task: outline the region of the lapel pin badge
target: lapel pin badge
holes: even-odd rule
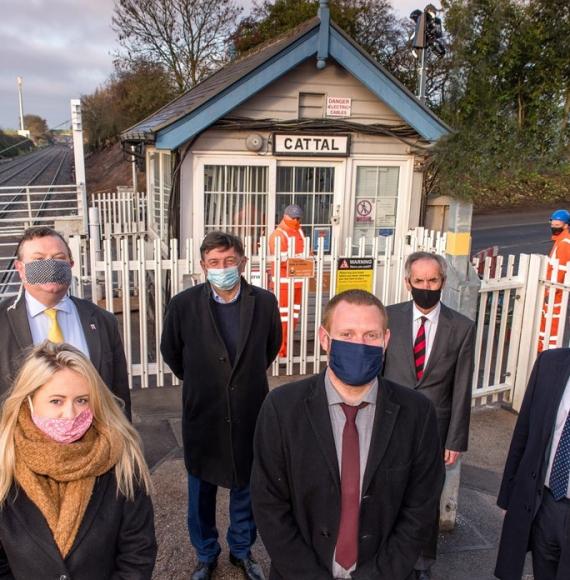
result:
[[[91,325],[90,323],[90,326],[91,330],[95,331],[96,329],[96,325],[92,323]]]

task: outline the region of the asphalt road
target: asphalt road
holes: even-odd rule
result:
[[[472,228],[472,254],[497,244],[501,255],[528,253],[548,254],[552,245],[549,222],[549,216],[555,208],[539,208],[537,209],[505,210],[499,212],[474,214]]]

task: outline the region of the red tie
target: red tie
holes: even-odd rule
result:
[[[341,406],[346,416],[346,420],[343,431],[342,442],[341,471],[341,510],[339,531],[336,546],[335,561],[347,571],[357,562],[360,501],[360,461],[359,438],[355,421],[359,410],[368,404],[364,402],[357,406],[352,406],[342,403]]]
[[[425,323],[427,318],[423,316],[421,318],[421,323],[416,336],[414,344],[414,354],[416,374],[417,381],[420,381],[423,375],[425,362],[426,348]]]

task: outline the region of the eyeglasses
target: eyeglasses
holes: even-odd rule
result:
[[[209,268],[214,268],[212,269],[221,268],[225,268],[230,267],[237,266],[241,263],[241,259],[234,257],[228,257],[224,259],[210,259],[205,261],[205,265]]]

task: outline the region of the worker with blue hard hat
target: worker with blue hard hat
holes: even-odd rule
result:
[[[550,261],[547,268],[547,280],[560,283],[564,282],[567,267],[570,262],[570,211],[563,209],[558,209],[551,214],[550,219],[553,246],[549,255]],[[549,290],[545,293],[538,348],[539,352],[559,346],[558,333],[562,302],[564,298],[562,290],[555,290],[549,337],[546,336],[546,330],[548,314]],[[556,274],[552,272],[557,262],[558,270]]]

